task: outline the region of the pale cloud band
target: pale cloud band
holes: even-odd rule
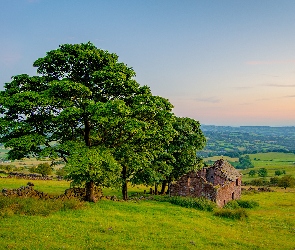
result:
[[[199,102],[214,103],[219,103],[221,101],[218,97],[213,96],[209,97],[201,98],[194,99]]]
[[[287,88],[291,88],[295,87],[295,84],[265,84],[262,86],[273,87]]]
[[[269,61],[247,61],[246,64],[251,65],[265,65],[280,64],[295,64],[295,60],[273,60]]]

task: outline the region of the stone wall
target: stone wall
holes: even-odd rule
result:
[[[219,187],[217,190],[216,202],[218,206],[222,207],[223,206],[230,201],[236,199],[240,199],[241,195],[241,178],[239,178],[238,180],[238,184],[237,182],[228,182],[224,183],[224,185]]]
[[[173,196],[181,196],[200,197],[204,197],[214,201],[216,200],[217,192],[216,188],[212,185],[212,183],[206,181],[205,178],[198,176],[196,173],[192,172],[188,174],[183,176],[178,182],[171,185],[170,194]]]
[[[38,199],[56,199],[65,200],[69,199],[76,198],[80,200],[85,200],[86,195],[86,191],[85,188],[72,188],[65,190],[64,194],[58,195],[52,195],[42,192],[35,190],[33,184],[29,182],[27,186],[23,186],[17,189],[3,189],[2,192],[2,196],[11,197],[22,197],[20,198],[32,197]],[[95,188],[95,196],[97,199],[101,199],[103,197],[102,190],[98,188]]]

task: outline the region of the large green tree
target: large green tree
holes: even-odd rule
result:
[[[173,127],[177,133],[174,137],[172,141],[168,144],[166,152],[172,157],[168,164],[172,166],[172,171],[168,174],[164,174],[164,178],[162,182],[162,188],[161,192],[163,193],[167,184],[174,180],[178,179],[183,175],[191,171],[195,171],[203,166],[202,160],[197,156],[197,151],[201,149],[205,146],[206,140],[204,135],[201,130],[199,122],[193,119],[189,118],[176,117],[173,123]]]
[[[0,107],[2,115],[0,122],[1,142],[10,149],[8,155],[9,159],[18,159],[31,156],[40,157],[63,158],[68,165],[68,178],[78,184],[86,184],[88,201],[94,201],[93,194],[93,185],[108,186],[121,180],[123,197],[127,200],[127,185],[129,181],[133,183],[144,182],[139,173],[150,167],[155,159],[164,152],[164,146],[172,142],[175,131],[172,125],[173,117],[171,104],[164,98],[152,95],[150,89],[146,86],[140,86],[134,79],[135,74],[134,70],[123,63],[118,62],[118,55],[97,48],[91,43],[61,45],[58,49],[47,52],[46,56],[35,61],[33,65],[37,68],[38,76],[19,75],[13,77],[11,82],[5,84],[5,90],[0,93]]]

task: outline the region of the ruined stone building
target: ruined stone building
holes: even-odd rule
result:
[[[207,167],[200,170],[196,172],[191,172],[183,176],[175,183],[171,185],[170,192],[172,196],[183,196],[200,197],[204,197],[216,202],[218,206],[222,207],[228,202],[235,199],[239,199],[241,195],[241,174],[230,164],[224,159],[220,159],[214,163],[211,167]]]

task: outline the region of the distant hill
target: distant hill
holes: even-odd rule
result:
[[[295,126],[287,127],[254,126],[242,126],[238,127],[224,126],[202,125],[201,128],[207,139],[207,144],[204,150],[198,152],[198,155],[202,157],[208,157],[218,155],[223,155],[233,157],[238,157],[243,154],[270,152],[282,152],[295,153]]]

